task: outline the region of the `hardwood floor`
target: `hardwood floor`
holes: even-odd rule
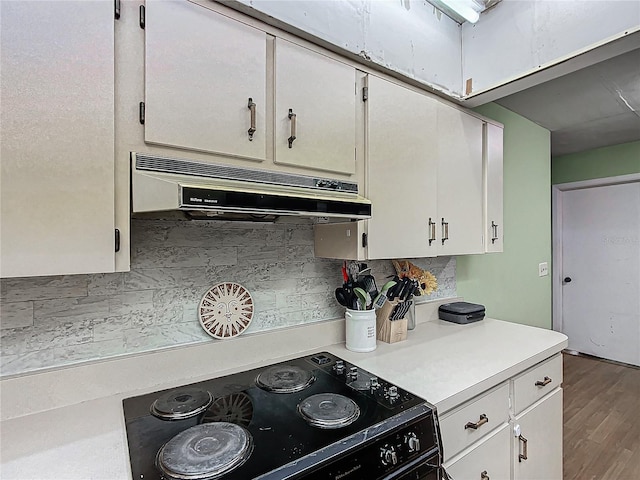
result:
[[[640,368],[621,365],[588,357],[564,354],[564,464],[564,480],[632,480],[640,479]]]

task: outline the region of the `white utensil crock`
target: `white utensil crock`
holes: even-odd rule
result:
[[[346,349],[356,352],[369,352],[376,349],[376,315],[375,310],[356,310],[346,309],[345,315],[346,327]]]

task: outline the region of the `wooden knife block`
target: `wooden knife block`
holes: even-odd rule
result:
[[[382,307],[376,311],[376,319],[377,339],[387,343],[394,343],[406,340],[407,336],[407,332],[408,320],[405,318],[393,321],[389,320],[389,318],[394,308],[399,303],[398,299],[393,301],[386,301]]]

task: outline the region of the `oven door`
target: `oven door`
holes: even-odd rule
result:
[[[427,456],[421,457],[403,466],[384,478],[383,480],[450,480],[444,468],[439,464],[441,456],[437,453]]]

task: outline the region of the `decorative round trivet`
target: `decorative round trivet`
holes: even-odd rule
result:
[[[231,282],[223,282],[213,286],[205,293],[199,305],[198,314],[201,325],[207,333],[215,338],[221,339],[232,338],[242,333],[250,324],[253,316],[254,308],[253,300],[249,292],[242,285]]]

